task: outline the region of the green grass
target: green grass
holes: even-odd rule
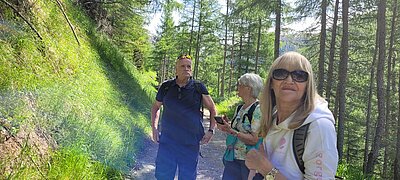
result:
[[[223,115],[225,114],[231,119],[233,116],[235,112],[237,106],[240,102],[241,99],[237,96],[232,96],[216,104],[216,108],[219,115]]]
[[[0,179],[123,179],[124,174],[120,171],[109,167],[97,161],[93,161],[91,157],[86,153],[82,151],[79,147],[62,148],[51,154],[49,159],[43,159],[33,152],[31,146],[24,146],[20,154],[18,160],[13,160],[13,171],[4,172],[0,175]],[[4,164],[0,164],[0,168],[4,166]],[[47,160],[47,164],[43,162]],[[8,161],[9,164],[12,161]]]
[[[370,177],[368,177],[363,174],[363,170],[362,166],[355,165],[344,163],[342,163],[338,165],[337,176],[344,178],[342,179],[357,180],[362,180],[367,179],[371,180],[378,179],[374,176]]]
[[[71,149],[64,148],[60,150],[53,154],[51,161],[48,168],[49,169],[46,175],[48,179],[123,179],[123,174],[98,162],[91,160],[90,156],[81,151],[79,147],[77,148],[69,148]]]
[[[12,13],[4,19],[16,25],[15,31],[7,32],[7,36],[0,36],[0,108],[0,117],[11,121],[16,134],[21,125],[28,125],[34,128],[40,128],[58,142],[59,148],[52,155],[49,162],[40,165],[39,169],[26,166],[16,166],[10,176],[0,176],[0,180],[9,177],[13,179],[26,179],[30,177],[40,177],[39,172],[43,172],[49,179],[107,179],[120,178],[122,173],[127,173],[135,160],[135,155],[141,145],[143,138],[149,134],[150,130],[149,114],[151,102],[155,95],[155,73],[138,71],[131,63],[126,61],[123,55],[110,41],[106,36],[96,32],[94,24],[84,15],[80,8],[76,7],[69,1],[64,2],[69,16],[76,29],[81,45],[79,47],[54,1],[43,0],[35,4],[32,21],[43,37],[43,41],[39,41],[21,20],[16,20],[11,17]],[[20,154],[22,159],[27,154]]]

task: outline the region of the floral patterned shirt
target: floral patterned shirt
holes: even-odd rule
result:
[[[245,134],[249,134],[249,131],[253,132],[258,134],[260,126],[261,115],[260,108],[260,104],[259,106],[258,104],[253,113],[253,117],[251,123],[247,117],[247,115],[243,123],[243,116],[247,113],[251,106],[251,105],[245,109],[244,110],[242,105],[242,107],[237,113],[235,112],[234,118],[232,123],[232,127],[239,131],[241,133]],[[235,159],[241,160],[245,160],[246,155],[247,151],[246,150],[246,145],[241,141],[239,139],[235,145],[235,152],[234,150]]]

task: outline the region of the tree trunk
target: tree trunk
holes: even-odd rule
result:
[[[248,27],[247,36],[248,34],[247,38],[247,42],[246,55],[246,64],[245,73],[248,73],[249,71],[250,61],[249,61],[251,53],[249,52],[251,52],[250,47],[251,49],[251,41],[250,43],[251,39],[250,37],[251,35],[251,23],[248,19],[247,21]]]
[[[229,5],[229,0],[227,0],[226,8],[225,25],[225,37],[224,54],[222,68],[223,68],[222,71],[221,85],[220,96],[223,97],[224,97],[224,93],[225,89],[224,85],[225,83],[225,66],[226,62],[227,46],[227,42],[228,26],[228,21]]]
[[[396,127],[397,134],[396,151],[395,159],[394,164],[394,180],[400,180],[400,72],[398,72],[398,91],[398,100],[397,117],[397,129]]]
[[[385,128],[385,101],[384,82],[383,75],[384,77],[385,55],[385,42],[386,28],[385,26],[386,0],[380,0],[378,5],[377,24],[377,29],[379,42],[378,48],[379,48],[377,68],[377,88],[378,110],[378,115],[376,131],[374,139],[367,163],[367,174],[372,175],[374,171],[374,166],[378,156],[378,152],[381,146],[382,134]]]
[[[384,136],[387,137],[392,137],[391,134],[391,126],[392,122],[391,115],[392,106],[391,101],[392,98],[391,93],[391,77],[395,76],[393,72],[392,71],[392,61],[393,49],[395,30],[396,12],[397,2],[393,0],[392,4],[393,8],[393,15],[391,21],[391,28],[390,33],[388,61],[387,69],[386,90],[386,122],[385,120],[386,127],[384,131]],[[382,174],[384,179],[388,179],[389,177],[388,169],[389,167],[389,161],[390,157],[389,152],[393,143],[391,143],[391,139],[385,138],[383,139],[384,149],[384,157],[383,172]]]
[[[190,35],[189,50],[189,55],[191,55],[192,44],[193,40],[194,26],[194,21],[196,9],[196,4],[197,0],[194,0],[193,7],[192,17],[191,22],[191,28]]]
[[[220,73],[221,75],[220,71],[217,71],[217,92],[221,91],[220,90],[220,86],[223,86],[219,83],[223,83],[222,82],[223,77],[221,80],[221,76]]]
[[[394,33],[394,21],[396,20],[396,16],[392,16],[391,27],[390,35],[389,52],[387,69],[386,80],[386,115],[385,128],[383,133],[385,137],[392,137],[390,136],[391,118],[390,120],[391,116],[390,110],[392,109],[391,106],[391,83],[391,77],[393,76],[392,69],[392,61]],[[388,179],[389,175],[388,173],[389,161],[389,153],[390,147],[389,149],[390,144],[394,143],[390,143],[390,139],[386,138],[384,140],[383,138],[384,149],[382,177],[384,179]],[[393,5],[396,7],[396,4]]]
[[[233,73],[234,67],[233,63],[234,59],[234,54],[235,54],[234,50],[235,44],[234,42],[235,38],[234,39],[235,32],[233,28],[232,30],[232,39],[231,54],[230,69],[229,85],[229,94],[231,94],[232,90]]]
[[[166,78],[165,80],[169,79],[172,77],[169,75],[171,71],[172,72],[173,72],[175,77],[176,73],[175,75],[175,71],[172,70],[170,63],[170,57],[167,55],[166,54],[166,59],[164,60],[166,60],[165,64],[166,68],[165,72]],[[169,53],[165,53],[167,54]]]
[[[243,50],[243,37],[241,34],[239,41],[239,55],[237,63],[238,65],[238,69],[237,73],[241,74],[242,70],[242,56],[243,52],[242,54]]]
[[[161,84],[164,80],[166,80],[167,65],[166,64],[166,54],[165,52],[161,66],[161,78],[159,83]]]
[[[400,105],[400,96],[399,96],[398,95],[399,101],[396,103],[398,103],[397,114],[397,129],[395,124],[394,128],[396,133],[397,130],[397,140],[396,145],[393,149],[395,150],[395,156],[393,164],[393,169],[394,173],[393,176],[395,180],[399,180],[400,178],[400,173],[399,175],[400,170],[399,166],[400,152]],[[395,36],[396,27],[396,23],[397,19],[396,20],[397,14],[397,0],[394,0],[392,4],[393,10],[391,25],[391,29],[389,53],[389,61],[392,60],[392,68],[393,70],[394,71],[395,58],[393,56],[394,47],[393,47]],[[400,95],[400,72],[399,73],[399,81],[398,94]],[[393,78],[393,80],[392,85],[394,91],[395,89],[395,78]],[[395,120],[396,118],[395,112],[393,112],[392,120]],[[395,73],[393,72],[393,77],[395,77]]]
[[[368,158],[368,153],[370,137],[371,121],[371,109],[372,99],[374,84],[375,69],[376,63],[377,53],[379,37],[377,32],[375,37],[376,41],[375,45],[374,54],[371,66],[370,73],[370,82],[368,96],[368,102],[366,116],[366,126],[365,139],[364,152],[363,167],[363,171],[365,175],[366,173],[366,166]]]
[[[338,16],[339,2],[339,0],[336,0],[335,3],[334,17],[332,31],[331,35],[330,48],[329,63],[328,68],[327,81],[326,94],[326,98],[328,102],[328,106],[330,106],[331,92],[332,86],[334,82],[333,79],[333,74],[334,64],[335,52],[336,36]]]
[[[201,35],[200,37],[201,31],[202,14],[202,0],[200,0],[200,4],[199,13],[200,13],[198,25],[197,39],[196,48],[195,65],[194,74],[194,78],[197,79],[198,75],[198,69],[200,61],[199,62],[200,58],[199,56],[200,52],[199,53],[200,49]]]
[[[259,52],[261,41],[261,30],[262,22],[260,17],[258,20],[259,21],[258,25],[257,40],[256,54],[255,61],[255,74],[258,74],[258,64]]]
[[[279,56],[280,40],[280,35],[281,17],[281,0],[277,0],[275,9],[276,15],[275,28],[275,32],[274,49],[274,59],[275,59]]]
[[[240,33],[240,29],[243,29],[241,28],[239,28],[240,38],[239,41],[239,55],[238,60],[236,64],[238,65],[238,69],[237,72],[238,74],[242,74],[242,61],[241,63],[242,59],[243,45],[243,35],[241,31]],[[243,23],[242,19],[241,18],[240,26],[242,27]]]
[[[384,179],[388,179],[389,175],[387,174],[388,170],[388,166],[387,168],[389,162],[387,161],[389,161],[388,157],[389,159],[389,155],[388,153],[389,149],[387,144],[385,143],[387,142],[384,142],[385,146],[384,144],[384,160],[382,172],[381,178]],[[385,135],[389,134],[388,133],[388,128],[387,131],[384,132]],[[387,135],[386,137],[388,137]]]
[[[324,81],[324,73],[325,55],[325,51],[326,31],[326,14],[327,4],[327,0],[322,0],[321,9],[322,7],[321,18],[321,25],[320,42],[319,60],[318,77],[318,81],[317,90],[320,95],[323,95]]]
[[[338,84],[339,98],[338,106],[339,104],[338,123],[338,135],[337,142],[339,158],[339,162],[341,161],[343,154],[344,131],[344,124],[346,112],[345,106],[346,100],[346,82],[347,78],[348,56],[348,39],[349,35],[348,30],[348,16],[349,4],[349,0],[343,0],[342,4],[343,8],[342,13],[343,32],[341,44],[341,54],[340,52],[341,59],[339,65],[339,80]]]
[[[347,144],[346,142],[347,147],[350,147],[351,146],[351,142],[350,138],[351,140],[350,135],[351,137],[350,131],[347,131],[347,138],[346,136],[347,140]],[[350,148],[346,148],[346,162],[350,162],[350,151],[351,149]]]
[[[335,124],[337,124],[338,115],[339,103],[339,92],[340,94],[339,89],[339,84],[336,88],[336,93],[335,102],[333,115],[335,120],[336,120]]]

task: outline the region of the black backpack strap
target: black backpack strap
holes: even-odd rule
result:
[[[173,80],[169,80],[164,82],[163,83],[161,86],[163,89],[163,98],[165,96],[172,85]]]
[[[202,117],[204,114],[204,107],[202,101],[202,95],[201,86],[202,82],[198,80],[194,80],[194,85],[195,91],[197,91],[200,95],[200,99],[201,113]]]
[[[243,105],[244,104],[241,104],[237,107],[236,112],[236,116],[237,116],[239,112]]]
[[[194,80],[194,86],[196,91],[200,94],[202,94],[201,90],[201,86],[202,82],[198,80]]]
[[[248,120],[249,118],[249,123],[251,124],[253,118],[253,114],[255,110],[255,109],[259,103],[259,101],[256,101],[256,103],[255,101],[247,112],[248,113],[244,115],[242,121],[243,124],[246,116],[247,116]]]
[[[237,106],[236,113],[234,117],[231,122],[231,128],[237,129],[233,127],[233,123],[236,118],[237,117],[239,112],[243,105],[244,104],[241,104]]]
[[[293,140],[293,150],[296,161],[299,168],[303,174],[305,173],[305,169],[304,165],[303,156],[305,148],[305,142],[307,137],[307,133],[309,128],[309,125],[312,123],[308,123],[306,124],[295,130],[294,129]]]

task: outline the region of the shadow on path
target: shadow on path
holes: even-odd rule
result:
[[[206,145],[201,145],[201,153],[203,157],[199,157],[199,160],[197,174],[197,179],[202,180],[220,180],[222,177],[223,168],[222,157],[225,150],[225,141],[226,135],[220,131],[216,129],[215,133],[212,140]],[[145,180],[155,180],[154,174],[155,170],[155,162],[158,146],[159,145],[154,143],[147,137],[144,141],[143,148],[140,152],[137,157],[137,162],[134,166],[129,177],[126,179]],[[206,131],[209,127],[209,115],[208,111],[205,111],[205,115],[203,124]],[[177,177],[174,178],[177,179]]]

